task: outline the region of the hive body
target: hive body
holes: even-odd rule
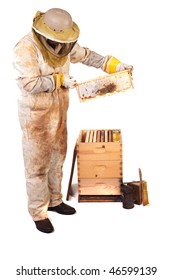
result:
[[[120,187],[122,183],[122,146],[121,131],[113,129],[101,130],[81,130],[77,142],[77,156],[78,178],[78,201],[115,201],[120,200],[121,194]]]

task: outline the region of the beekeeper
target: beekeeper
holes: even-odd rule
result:
[[[44,13],[38,11],[33,20],[32,31],[21,39],[14,48],[14,67],[17,72],[17,82],[22,94],[19,104],[19,118],[23,134],[23,152],[26,180],[29,212],[33,219],[37,229],[43,232],[48,233],[52,232],[54,228],[48,217],[47,211],[54,211],[61,214],[70,215],[76,212],[74,208],[66,204],[62,200],[61,186],[62,176],[62,169],[66,154],[67,144],[67,127],[66,127],[69,98],[68,94],[69,88],[73,88],[75,84],[75,80],[69,75],[69,69],[70,63],[76,63],[80,62],[86,65],[101,69],[108,73],[112,73],[123,70],[128,69],[132,70],[132,66],[124,64],[114,57],[109,55],[104,57],[87,48],[81,47],[77,42],[80,32],[79,28],[67,11],[57,8],[53,8]]]

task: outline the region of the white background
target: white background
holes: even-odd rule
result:
[[[30,268],[36,267],[47,268],[68,268],[72,265],[78,268],[100,268],[102,276],[90,276],[91,279],[171,279],[172,251],[172,203],[173,199],[172,166],[173,149],[172,120],[173,116],[172,103],[172,72],[173,58],[172,29],[173,23],[171,1],[167,0],[161,1],[149,0],[141,1],[133,0],[81,1],[61,0],[53,1],[37,0],[23,1],[19,0],[13,1],[6,0],[3,4],[0,17],[1,29],[0,73],[1,81],[0,125],[1,131],[0,159],[1,177],[1,228],[0,232],[1,252],[1,265],[0,274],[2,279],[38,279],[40,276],[16,276],[16,269],[21,267]],[[17,108],[17,99],[19,91],[14,80],[12,64],[12,51],[14,46],[20,38],[30,31],[33,17],[38,9],[43,12],[53,7],[59,7],[68,10],[81,29],[79,44],[87,47],[103,55],[112,54],[123,62],[134,66],[133,80],[135,89],[123,93],[93,101],[80,104],[76,91],[71,89],[70,96],[70,105],[68,113],[68,152],[64,167],[63,187],[64,201],[66,196],[74,145],[80,130],[88,128],[121,128],[123,140],[123,167],[124,181],[138,180],[138,167],[142,169],[143,177],[148,183],[150,206],[137,206],[132,210],[125,210],[120,203],[78,203],[76,198],[71,199],[68,203],[77,209],[77,214],[69,217],[52,213],[48,214],[56,230],[53,234],[47,235],[37,231],[33,222],[28,213],[21,143],[21,132],[18,121]],[[159,273],[155,276],[113,276],[107,271],[113,266],[157,266]],[[79,81],[96,77],[105,73],[100,70],[93,69],[79,64],[71,66],[71,74]],[[63,279],[85,279],[90,277],[64,276]],[[41,279],[61,279],[60,276],[41,276]],[[72,183],[77,183],[76,169]]]

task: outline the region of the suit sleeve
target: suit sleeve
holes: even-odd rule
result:
[[[43,92],[51,92],[54,88],[55,87],[53,77],[52,75],[44,75],[46,76],[41,75],[41,72],[39,66],[38,55],[36,47],[30,42],[26,40],[22,40],[24,41],[21,41],[15,46],[14,51],[14,57],[13,64],[14,66],[17,83],[22,92],[32,94]]]
[[[120,62],[119,60],[110,55],[104,56],[101,55],[87,48],[83,47],[82,47],[78,44],[76,44],[73,49],[70,56],[70,59],[72,63],[76,63],[80,62],[88,66],[89,66],[102,69],[104,72],[109,73],[115,73],[116,71],[116,67]]]

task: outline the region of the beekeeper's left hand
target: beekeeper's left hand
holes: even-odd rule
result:
[[[118,63],[120,64],[117,64],[116,68],[116,72],[124,71],[125,70],[129,70],[129,72],[132,76],[133,68],[133,66],[132,65],[128,65],[123,63]]]

